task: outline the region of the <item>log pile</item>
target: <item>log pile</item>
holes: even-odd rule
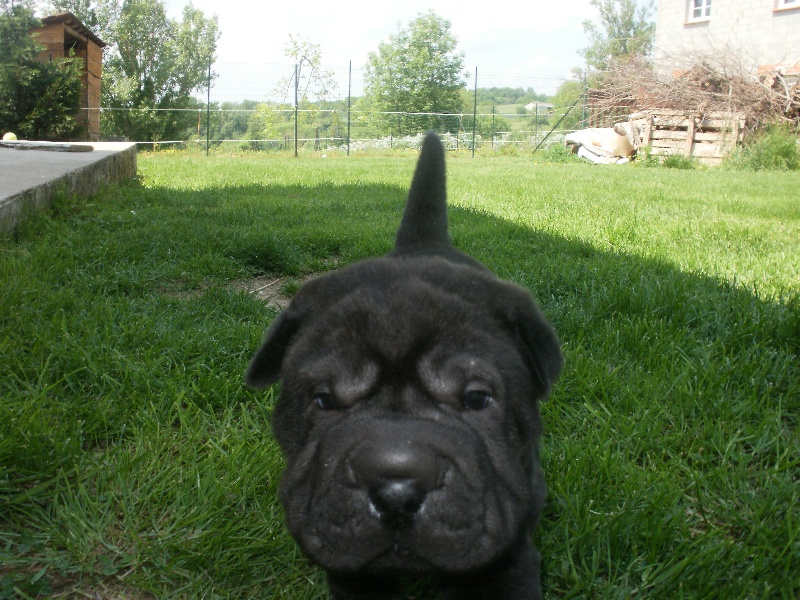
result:
[[[756,74],[749,72],[728,56],[728,61],[705,59],[680,72],[664,73],[639,60],[617,63],[613,69],[600,75],[598,88],[590,92],[589,102],[593,126],[609,126],[632,113],[661,114],[664,119],[682,117],[688,120],[695,120],[695,127],[703,128],[702,120],[712,129],[711,122],[719,120],[719,115],[726,115],[723,120],[736,120],[739,124],[739,138],[773,124],[782,123],[797,126],[800,122],[800,88],[797,75],[792,77],[779,71],[767,71]]]

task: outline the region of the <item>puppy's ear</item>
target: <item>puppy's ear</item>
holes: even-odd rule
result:
[[[278,380],[285,352],[300,326],[301,318],[297,311],[293,311],[291,307],[278,316],[276,320],[269,326],[263,343],[252,359],[245,376],[245,381],[248,386],[255,388],[263,388],[271,385]]]
[[[564,361],[558,337],[554,329],[528,293],[523,294],[515,294],[516,298],[503,308],[504,316],[524,349],[529,368],[541,387],[543,397],[548,395],[552,385],[561,373]]]

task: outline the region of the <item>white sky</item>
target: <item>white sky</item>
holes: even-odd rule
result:
[[[346,69],[350,60],[354,70],[364,67],[369,52],[377,50],[379,43],[429,9],[450,22],[460,50],[465,53],[465,67],[471,74],[478,67],[480,85],[511,85],[515,87],[539,87],[523,78],[506,82],[482,80],[481,74],[555,78],[570,78],[572,68],[582,66],[583,60],[576,52],[589,44],[581,26],[584,19],[594,19],[597,13],[587,0],[496,2],[484,0],[339,0],[284,0],[278,3],[266,0],[193,0],[193,4],[207,15],[218,14],[220,33],[214,70],[220,74],[219,88],[225,88],[225,65],[235,63],[288,64],[284,52],[290,33],[320,45],[324,66]],[[170,16],[177,17],[188,0],[166,0]]]

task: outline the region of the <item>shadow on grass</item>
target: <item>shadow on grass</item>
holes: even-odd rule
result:
[[[299,277],[390,250],[407,190],[393,185],[240,186],[184,191],[130,184],[109,190],[85,207],[63,199],[51,214],[33,218],[1,246],[0,375],[0,512],[7,548],[18,549],[24,534],[51,541],[6,572],[26,573],[56,552],[76,574],[103,579],[96,565],[147,573],[138,585],[159,595],[178,586],[191,592],[286,597],[275,581],[303,582],[308,568],[296,555],[278,561],[292,546],[281,529],[272,482],[265,488],[257,478],[276,479],[280,461],[250,465],[254,431],[267,428],[268,401],[243,387],[242,372],[274,313],[229,282],[265,274]],[[456,244],[502,276],[529,288],[560,333],[566,358],[565,372],[542,409],[545,423],[544,459],[551,495],[537,539],[545,560],[546,586],[552,597],[609,597],[634,593],[672,598],[689,589],[700,598],[758,596],[767,588],[791,595],[799,591],[790,574],[797,548],[799,515],[797,502],[800,320],[797,295],[781,301],[760,299],[745,289],[641,257],[600,251],[585,243],[531,230],[484,213],[451,206],[451,233]],[[146,481],[167,464],[201,464],[195,453],[228,417],[239,427],[238,463],[215,464],[217,469],[235,469],[246,490],[262,490],[263,499],[244,499],[260,509],[232,508],[230,493],[210,487],[202,507],[212,516],[202,537],[174,505],[196,500],[200,479],[182,472],[172,493],[123,499],[124,480]],[[153,518],[169,497],[174,515],[162,514],[164,532],[141,536],[147,525],[129,516],[81,533],[88,550],[77,551],[69,538],[81,517],[52,519],[69,499],[98,515],[100,499],[65,492],[65,488],[107,488],[118,509]],[[158,464],[136,457],[152,445],[171,448]],[[234,520],[243,541],[247,530],[272,533],[237,546],[229,527]],[[264,413],[244,435],[241,407]],[[122,529],[126,543],[108,541]],[[19,586],[32,578],[18,575]]]

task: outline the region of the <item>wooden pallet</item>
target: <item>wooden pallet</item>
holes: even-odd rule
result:
[[[674,110],[661,110],[645,113],[636,113],[629,116],[628,120],[633,127],[633,131],[638,147],[643,148],[650,147],[653,155],[679,154],[695,158],[704,164],[717,165],[742,141],[745,120],[743,116],[719,112],[690,115]]]

